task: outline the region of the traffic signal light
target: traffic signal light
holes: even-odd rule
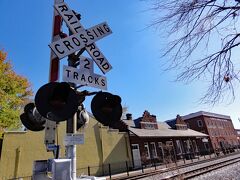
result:
[[[39,89],[36,94],[35,99],[35,104],[38,111],[42,116],[50,120],[58,122],[66,120],[69,118],[73,117],[74,113],[76,113],[79,105],[84,101],[84,97],[80,97],[75,90],[71,88],[69,84],[65,82],[57,83],[59,82],[51,82],[47,84],[46,84]]]
[[[99,122],[106,126],[113,127],[116,122],[120,121],[122,114],[121,98],[119,96],[106,92],[98,92],[93,98],[91,104],[91,109],[94,116]]]
[[[35,107],[34,103],[28,103],[24,108],[24,113],[20,115],[20,118],[23,125],[28,129],[32,131],[40,131],[44,129],[45,127],[44,125],[46,121],[38,112]]]
[[[86,96],[95,94],[92,100],[91,105],[91,109],[93,114],[97,121],[101,123],[106,126],[113,127],[119,122],[122,115],[121,97],[107,92],[94,92],[90,93],[87,91],[78,92],[72,88],[68,83],[64,82],[61,83],[57,82],[51,82],[41,87],[37,92],[35,98],[35,106],[32,102],[26,106],[23,113],[20,118],[25,127],[33,131],[38,131],[43,130],[46,119],[51,120],[57,122],[64,121],[74,116],[75,113],[77,113],[77,130],[89,122],[89,116],[87,112],[84,108],[82,104]]]

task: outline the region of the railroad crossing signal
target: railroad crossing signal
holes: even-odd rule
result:
[[[103,23],[102,28],[101,26],[94,28],[90,31],[84,29],[83,27],[72,10],[70,9],[66,3],[62,2],[63,3],[55,4],[55,8],[59,14],[63,19],[73,34],[85,31],[87,35],[83,37],[89,37],[89,39],[94,40],[98,40],[97,36],[98,37],[105,36],[112,33],[111,29],[110,29],[106,23]],[[88,53],[93,59],[98,66],[104,74],[111,70],[113,68],[105,57],[101,52],[95,43],[93,43],[85,47]]]
[[[85,100],[85,96],[96,94],[92,100],[91,107],[93,114],[98,121],[105,125],[111,126],[120,119],[122,112],[121,99],[120,97],[106,92],[90,93],[86,91],[78,92],[66,82],[70,82],[82,85],[86,85],[106,90],[107,88],[107,82],[105,77],[94,73],[93,60],[104,74],[108,72],[112,69],[111,65],[95,44],[96,41],[112,33],[112,32],[106,22],[99,24],[88,29],[84,29],[75,13],[61,0],[54,0],[54,6],[56,10],[54,13],[54,23],[52,37],[52,42],[49,46],[51,50],[50,78],[49,79],[50,83],[46,84],[39,89],[35,97],[35,103],[30,103],[25,107],[24,112],[20,117],[23,125],[30,130],[35,131],[40,131],[45,129],[45,142],[48,151],[54,151],[55,158],[58,158],[59,146],[55,146],[55,131],[57,122],[68,120],[67,123],[67,133],[71,134],[69,137],[65,138],[66,148],[66,157],[71,159],[71,178],[76,180],[76,148],[74,145],[84,143],[84,136],[75,135],[76,129],[73,124],[76,123],[77,129],[85,125],[89,120],[89,115],[81,103]],[[64,66],[63,78],[65,82],[61,83],[57,82],[59,74],[59,60],[67,56],[69,56],[74,66]],[[62,19],[63,19],[71,31],[71,36],[62,37],[61,34]],[[82,56],[78,57],[82,54],[85,49],[92,58],[87,58]],[[74,68],[78,65],[74,64],[79,60],[80,69]],[[77,56],[74,54],[79,51]],[[71,57],[75,57],[74,61]],[[56,14],[57,11],[59,15]]]
[[[56,123],[50,123],[50,121],[57,122],[64,121],[72,117],[77,111],[78,119],[78,128],[84,125],[89,119],[88,115],[84,108],[79,111],[79,107],[83,107],[82,103],[87,95],[93,95],[93,93],[79,93],[66,82],[70,82],[82,85],[86,85],[105,90],[107,89],[107,82],[105,77],[94,73],[94,68],[93,64],[94,60],[103,73],[110,71],[112,67],[107,60],[98,49],[94,42],[112,33],[106,22],[97,25],[91,28],[85,30],[79,21],[75,13],[63,2],[60,3],[55,4],[55,8],[61,17],[55,14],[55,21],[57,21],[57,28],[54,24],[53,38],[53,42],[49,45],[57,57],[56,60],[60,59],[68,55],[72,55],[76,51],[83,51],[83,48],[87,50],[89,54],[93,59],[82,56],[78,57],[80,68],[64,66],[63,78],[65,82],[61,83],[55,82],[51,82],[41,87],[36,94],[35,99],[35,104],[33,103],[26,105],[24,112],[21,116],[22,123],[30,130],[35,131],[39,131],[45,128],[50,131],[55,130]],[[121,99],[120,97],[106,92],[98,92],[92,100],[91,107],[92,111],[97,120],[105,125],[111,126],[112,122],[120,120],[122,112]],[[73,33],[73,34],[60,40],[54,41],[61,33],[60,29],[61,29],[59,20],[62,17],[70,29]],[[50,144],[54,144],[54,137],[51,138]],[[51,52],[51,61],[53,57]]]
[[[73,34],[73,35],[52,43],[49,45],[58,58],[60,59],[75,52],[84,48],[86,49],[88,53],[92,58],[104,74],[111,70],[112,68],[111,64],[108,61],[98,48],[96,44],[94,42],[112,33],[111,29],[108,26],[106,22],[102,23],[98,25],[88,29],[84,29],[75,14],[68,6],[66,3],[62,2],[63,3],[55,4],[55,8],[59,14],[63,19]]]
[[[76,83],[76,84],[89,86],[97,88],[104,90],[107,90],[107,81],[106,77],[99,75],[94,73],[92,60],[96,63],[103,73],[106,73],[112,69],[112,67],[105,57],[97,47],[94,42],[112,33],[111,29],[109,27],[106,22],[97,25],[93,27],[88,29],[84,29],[76,15],[76,13],[68,7],[66,3],[62,2],[54,6],[56,10],[63,19],[73,34],[69,36],[59,40],[51,43],[49,46],[56,56],[61,59],[74,53],[78,51],[84,52],[83,51],[85,48],[89,54],[93,59],[82,57],[79,58],[80,69],[74,67],[64,66],[63,69],[63,81],[67,82]],[[91,67],[87,64],[83,65],[84,61],[89,63]]]

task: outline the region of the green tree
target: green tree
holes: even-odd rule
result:
[[[176,80],[183,81],[188,83],[197,80],[201,79],[208,83],[208,88],[202,99],[205,102],[213,104],[227,100],[234,100],[236,89],[239,85],[239,75],[240,71],[239,56],[240,34],[239,18],[240,12],[240,0],[152,0],[152,5],[151,9],[154,11],[155,17],[151,25],[152,25],[162,30],[165,37],[161,43],[166,42],[166,49],[162,51],[164,58],[168,64],[166,70],[173,69],[179,73]]]
[[[20,123],[19,117],[23,107],[26,102],[30,97],[32,95],[32,91],[30,85],[30,84],[27,79],[21,76],[16,74],[13,70],[11,63],[7,59],[7,55],[4,51],[0,50],[0,132],[5,128],[13,129],[18,128],[21,126],[21,121]]]

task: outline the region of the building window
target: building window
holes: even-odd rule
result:
[[[203,124],[202,120],[197,120],[198,127],[203,127]]]
[[[199,151],[197,145],[196,141],[194,139],[192,142],[195,152],[198,152]]]
[[[208,132],[209,136],[213,136],[213,130],[208,130]]]
[[[212,136],[216,136],[216,133],[214,129],[212,132]]]
[[[158,142],[158,150],[159,154],[158,157],[160,161],[160,162],[164,162],[164,153],[163,146],[162,142]]]
[[[208,143],[204,143],[204,146],[205,150],[209,151],[210,148]]]
[[[186,148],[184,148],[187,153],[189,153],[191,148],[190,145],[190,144],[189,140],[185,140],[184,143],[184,147]]]
[[[177,150],[177,154],[182,154],[182,148],[180,140],[176,140],[177,149],[175,150]]]
[[[157,157],[156,148],[155,143],[153,142],[150,143],[150,148],[152,155],[154,158]]]
[[[150,156],[148,143],[144,143],[144,151],[147,159],[150,159]]]
[[[154,124],[146,124],[148,123],[144,124],[145,126],[144,125],[145,129],[155,129],[155,128]]]
[[[137,144],[132,144],[132,149],[134,150],[135,149],[139,149],[139,145]]]
[[[171,141],[166,141],[166,146],[173,146],[173,142]]]

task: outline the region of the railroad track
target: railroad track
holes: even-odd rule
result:
[[[127,177],[117,177],[111,179],[115,180],[122,180],[129,179],[127,180],[143,179],[148,177],[152,177],[154,179],[189,179],[200,175],[220,168],[229,165],[239,162],[240,162],[240,154],[231,154],[231,155],[212,158],[213,159],[207,159],[187,164],[185,164],[174,167],[162,169],[158,169],[153,171],[146,172],[144,173],[131,175]]]
[[[184,179],[190,179],[201,175],[218,169],[223,167],[226,166],[234,164],[238,162],[240,162],[240,158],[238,158],[236,159],[230,160],[225,162],[221,162],[213,165],[211,165],[204,167],[193,170],[183,174],[182,175],[181,177]]]

